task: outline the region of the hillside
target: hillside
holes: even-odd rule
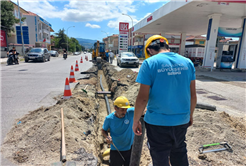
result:
[[[86,49],[90,49],[94,44],[94,43],[98,41],[96,40],[87,39],[79,38],[75,38],[79,41],[80,45],[81,45],[85,47]]]

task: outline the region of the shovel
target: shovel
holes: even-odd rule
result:
[[[86,89],[88,85],[86,85],[84,89],[80,89],[87,94],[87,93]]]
[[[66,158],[66,152],[65,141],[64,126],[64,119],[63,112],[63,108],[61,108],[61,116],[62,132],[62,152],[61,161],[57,162],[51,164],[51,166],[63,166],[63,162],[64,164],[66,161],[66,166],[76,166],[76,163],[75,162],[67,161]]]

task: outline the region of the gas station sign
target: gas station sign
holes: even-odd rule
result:
[[[119,48],[119,53],[123,52],[127,52],[128,50],[128,37],[129,27],[129,23],[121,22],[119,24],[119,46],[118,50]]]

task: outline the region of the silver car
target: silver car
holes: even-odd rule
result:
[[[32,48],[27,54],[25,57],[25,62],[29,62],[27,61],[32,60],[44,62],[47,60],[50,61],[50,54],[47,49],[48,48]]]
[[[126,66],[133,66],[138,68],[139,66],[139,60],[134,53],[130,52],[122,52],[122,54],[121,52],[117,58],[117,66],[121,66],[119,67]]]
[[[53,50],[49,51],[50,55],[56,57],[60,56],[59,55],[57,51]]]

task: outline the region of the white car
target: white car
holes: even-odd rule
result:
[[[117,66],[133,66],[138,68],[139,66],[139,60],[134,53],[130,52],[122,52],[122,54],[121,52],[117,58]]]

